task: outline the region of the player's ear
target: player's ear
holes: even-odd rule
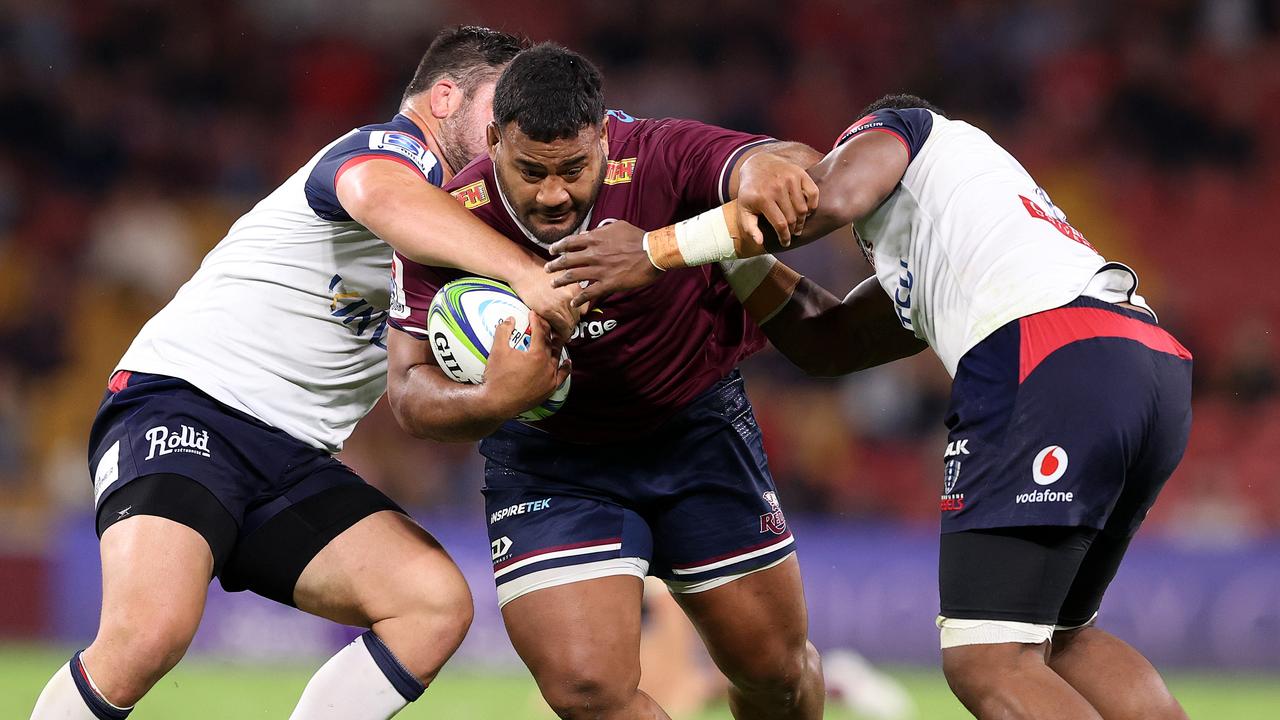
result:
[[[604,157],[608,158],[608,151],[609,147],[608,142],[608,134],[609,116],[606,114],[600,124],[599,138],[601,145],[601,150]]]
[[[464,98],[464,94],[461,88],[451,80],[441,79],[432,86],[429,92],[429,104],[432,115],[437,119],[442,119],[446,118],[462,106]]]
[[[496,162],[496,148],[500,141],[500,133],[496,122],[490,122],[486,128],[486,140],[490,159]]]

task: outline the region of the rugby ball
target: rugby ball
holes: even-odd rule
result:
[[[454,381],[465,383],[479,384],[482,380],[498,324],[507,318],[515,318],[517,331],[509,338],[503,338],[515,348],[526,351],[531,345],[531,330],[527,323],[529,310],[508,285],[491,279],[476,277],[467,277],[448,282],[437,292],[428,310],[427,328],[433,353],[438,364]],[[542,404],[515,416],[519,421],[532,422],[551,416],[563,406],[570,389],[570,378],[566,378],[563,384]],[[562,350],[562,358],[568,358],[567,350]]]

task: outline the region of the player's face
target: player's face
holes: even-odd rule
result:
[[[547,244],[554,243],[578,229],[587,216],[602,186],[607,166],[607,135],[603,120],[599,126],[586,126],[575,137],[546,143],[533,140],[519,130],[517,123],[511,122],[501,129],[491,124],[489,131],[489,152],[494,162],[496,178],[503,193],[512,206],[518,221],[540,241]]]
[[[445,159],[454,172],[459,171],[473,159],[487,151],[486,127],[492,122],[492,111],[493,97],[496,77],[478,84],[465,98],[463,104],[455,111],[440,121],[440,142]]]

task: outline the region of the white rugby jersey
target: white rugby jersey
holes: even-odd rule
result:
[[[997,329],[1014,319],[1063,305],[1085,294],[1110,302],[1126,301],[1146,307],[1141,297],[1134,294],[1138,281],[1132,270],[1118,263],[1108,263],[1072,225],[1021,165],[984,132],[964,122],[951,120],[925,109],[881,109],[857,121],[841,135],[836,146],[863,132],[886,132],[898,138],[908,150],[910,162],[895,191],[872,213],[853,226],[883,288],[894,300],[901,324],[933,348],[953,378],[965,352]]]
[[[386,331],[392,249],[343,211],[336,196],[336,179],[351,166],[378,157],[404,163],[433,185],[442,185],[443,171],[416,124],[399,114],[391,122],[361,127],[331,143],[232,226],[224,239],[206,256],[197,272],[143,328],[115,369],[179,377],[226,405],[249,414],[317,448],[335,452],[386,390]]]

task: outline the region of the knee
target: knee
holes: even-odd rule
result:
[[[420,576],[421,582],[407,584],[404,590],[405,595],[398,604],[401,609],[400,616],[439,643],[459,645],[466,634],[473,620],[474,614],[473,600],[469,588],[461,574],[455,570],[451,573]]]
[[[581,667],[574,669],[562,669],[549,678],[540,678],[539,683],[544,699],[558,717],[567,720],[605,720],[609,718],[622,716],[638,695],[638,673],[632,678],[613,676],[594,667]]]
[[[87,670],[105,696],[114,704],[125,706],[133,705],[179,662],[188,648],[196,628],[172,619],[153,618],[144,624],[104,624],[93,643],[82,656]]]
[[[809,679],[821,673],[820,659],[816,650],[805,638],[797,642],[779,643],[773,648],[766,647],[722,663],[724,673],[737,690],[747,695],[772,697],[788,706],[797,704],[801,691]]]

